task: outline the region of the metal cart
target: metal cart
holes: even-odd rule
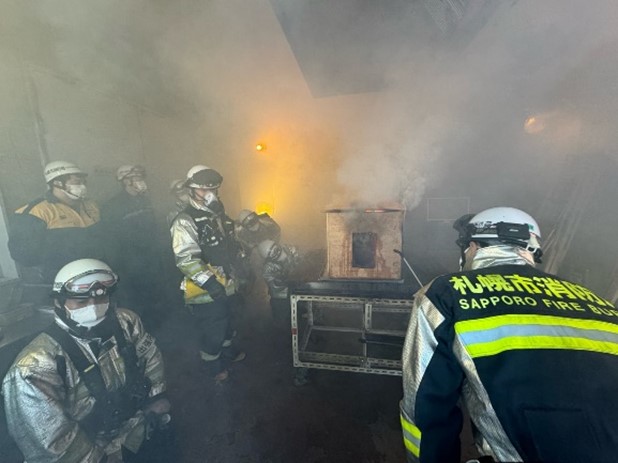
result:
[[[299,285],[292,289],[290,298],[293,356],[294,366],[299,367],[401,376],[401,352],[407,328],[413,295],[418,288],[404,285],[400,282],[323,280]]]

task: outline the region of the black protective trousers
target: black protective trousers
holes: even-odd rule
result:
[[[231,338],[231,333],[230,322],[232,297],[226,297],[209,303],[199,304],[194,304],[189,306],[190,311],[195,321],[195,325],[199,335],[199,340],[200,350],[210,355],[215,356],[221,353],[224,340]]]

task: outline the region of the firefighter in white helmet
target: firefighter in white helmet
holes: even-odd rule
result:
[[[118,278],[106,263],[94,259],[80,259],[65,265],[55,277],[52,294],[55,307],[54,323],[25,347],[17,357],[4,379],[2,388],[9,432],[28,462],[64,461],[69,462],[162,462],[177,461],[171,433],[170,404],[165,394],[166,389],[163,360],[154,340],[143,328],[140,318],[131,310],[116,308],[109,300],[118,283]]]
[[[618,377],[618,313],[613,304],[587,288],[534,268],[541,258],[541,233],[537,222],[527,213],[511,207],[498,207],[461,217],[454,226],[459,233],[458,245],[461,251],[461,272],[438,277],[418,291],[415,296],[402,356],[404,397],[400,404],[403,436],[409,462],[459,462],[463,414],[458,404],[465,406],[476,431],[477,447],[482,461],[553,461],[558,462],[613,461],[618,447],[618,402],[607,399],[615,394]]]
[[[164,320],[169,310],[165,296],[163,276],[160,270],[163,260],[162,244],[164,240],[162,231],[158,227],[148,191],[145,167],[138,165],[122,165],[117,170],[116,177],[122,190],[101,207],[101,222],[107,238],[108,260],[124,282],[117,297],[121,304],[128,306],[138,313],[148,328],[152,329]]]
[[[92,201],[87,199],[86,174],[73,163],[65,161],[53,161],[44,167],[44,177],[48,187],[47,194],[17,209],[10,220],[9,241],[8,245],[12,258],[23,267],[36,267],[40,276],[29,282],[50,284],[58,270],[67,263],[81,257],[103,257],[101,235],[98,224],[100,217],[99,207]]]
[[[185,209],[189,203],[189,192],[185,184],[185,179],[174,179],[170,184],[169,191],[173,198],[175,203],[173,209],[167,216],[167,221],[169,227],[178,214],[178,213]]]
[[[234,237],[234,223],[225,213],[224,207],[218,196],[218,190],[223,180],[222,176],[215,170],[203,165],[196,165],[188,171],[185,184],[189,192],[189,203],[184,210],[177,215],[171,226],[172,244],[177,266],[185,277],[180,288],[184,291],[185,302],[195,320],[195,324],[200,333],[200,356],[207,366],[209,371],[218,383],[228,378],[227,365],[229,361],[239,361],[245,359],[245,353],[236,350],[232,343],[231,315],[235,307],[239,302],[235,293],[234,266],[240,249]]]

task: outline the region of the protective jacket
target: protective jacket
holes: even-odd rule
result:
[[[14,438],[28,463],[67,462],[99,463],[105,456],[119,452],[121,445],[134,452],[138,450],[145,436],[145,419],[142,411],[136,410],[111,431],[103,429],[103,419],[95,413],[101,411],[70,356],[58,341],[46,333],[42,333],[21,351],[4,379],[2,388],[10,436]],[[124,309],[110,309],[107,318],[100,325],[113,321],[109,317],[116,316],[127,343],[134,345],[142,378],[147,378],[150,387],[147,397],[151,399],[161,395],[166,389],[162,357],[152,337],[144,331],[140,319],[131,311]],[[120,344],[114,335],[86,339],[70,334],[72,338],[89,361],[98,365],[106,388],[111,394],[127,385],[127,367],[119,349]],[[62,330],[69,330],[61,320],[56,319],[56,323]]]
[[[176,201],[173,209],[168,213],[166,217],[166,222],[170,228],[174,220],[178,215],[181,212],[187,207],[187,203],[183,201],[179,200],[177,201]]]
[[[100,218],[99,209],[94,202],[87,200],[80,202],[79,208],[75,209],[59,200],[49,191],[46,196],[33,201],[17,210],[10,220],[9,240],[8,244],[11,256],[15,261],[25,266],[40,266],[44,282],[51,282],[59,269],[71,261],[82,258],[103,258],[100,232],[98,223]]]
[[[300,258],[297,250],[294,246],[280,245],[282,249],[281,256],[278,260],[266,260],[263,267],[263,277],[268,286],[269,294],[272,299],[284,299],[288,297],[289,276],[292,271],[298,266]]]
[[[131,195],[123,190],[106,203],[102,208],[102,223],[108,235],[114,242],[115,248],[122,249],[122,253],[131,252],[136,253],[151,252],[156,245],[156,222],[154,212],[149,198],[145,195]]]
[[[226,288],[227,295],[235,293],[235,285],[232,274],[232,270],[238,251],[238,247],[234,237],[234,222],[223,212],[216,213],[208,208],[199,209],[190,204],[176,216],[171,226],[172,244],[177,266],[185,277],[181,285],[185,295],[185,302],[193,304],[212,302],[210,295],[205,291],[200,289],[209,278],[214,275]]]
[[[241,245],[243,249],[247,254],[261,242],[265,240],[271,240],[278,243],[280,239],[281,231],[279,226],[267,213],[257,214],[257,222],[254,229],[237,224],[235,227],[236,239]]]
[[[611,303],[582,286],[543,272],[530,265],[531,256],[520,248],[499,245],[479,249],[471,264],[471,270],[438,277],[416,293],[403,352],[403,377],[404,397],[401,403],[401,423],[409,462],[459,462],[462,413],[457,405],[460,397],[480,435],[477,445],[481,454],[492,456],[496,461],[607,462],[615,461],[618,447],[618,401],[613,399],[618,383],[618,312]]]
[[[143,294],[142,287],[153,286],[149,294],[158,295],[161,260],[160,246],[157,235],[158,229],[153,209],[149,198],[144,195],[131,195],[123,190],[103,206],[101,212],[101,226],[105,232],[108,263],[117,271],[121,278],[127,280],[130,284],[140,280],[137,284]],[[138,309],[135,305],[138,299],[148,299],[147,294],[136,297],[131,307]],[[154,301],[145,301],[147,306]]]

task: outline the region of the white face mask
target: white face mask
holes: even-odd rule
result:
[[[77,200],[86,198],[87,193],[87,189],[86,185],[66,185],[64,190],[67,196],[72,199]]]
[[[139,181],[134,181],[132,184],[133,189],[139,194],[143,193],[147,191],[147,185],[145,181],[141,180]]]
[[[69,317],[79,325],[88,328],[95,326],[103,320],[109,308],[109,302],[101,304],[93,304],[77,309],[70,310],[66,309]]]

